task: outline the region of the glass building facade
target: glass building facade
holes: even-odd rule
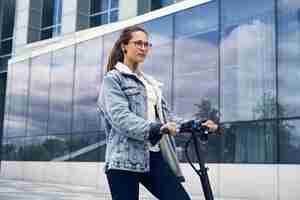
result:
[[[300,63],[300,4],[295,0],[255,0],[249,1],[228,0],[224,1],[214,1],[139,24],[149,31],[150,41],[154,44],[149,56],[142,66],[143,70],[151,74],[164,83],[164,94],[174,112],[183,118],[213,118],[228,126],[222,137],[211,136],[208,145],[208,161],[214,163],[248,163],[271,164],[286,163],[299,164],[300,142],[300,94],[297,90],[300,73],[298,67]],[[96,108],[96,103],[103,75],[103,68],[106,64],[109,52],[119,33],[119,31],[99,36],[93,39],[11,64],[8,69],[4,127],[2,146],[2,160],[13,161],[49,161],[53,160],[70,161],[104,161],[105,137]],[[186,140],[186,135],[176,137],[180,159],[184,163],[186,158],[180,153]]]

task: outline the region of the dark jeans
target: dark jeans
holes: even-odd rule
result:
[[[139,183],[143,184],[154,196],[160,200],[190,200],[189,196],[179,181],[164,161],[160,152],[150,152],[150,172],[146,173],[141,173],[133,172],[122,170],[109,170],[107,173],[107,177],[112,197],[112,200],[138,200],[139,192]]]

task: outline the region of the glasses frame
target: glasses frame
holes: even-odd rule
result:
[[[145,42],[141,40],[136,40],[138,41],[130,41],[127,43],[133,43],[136,48],[148,49],[152,47],[152,43],[148,42]]]

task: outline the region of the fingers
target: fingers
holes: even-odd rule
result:
[[[211,132],[213,132],[217,130],[218,129],[218,125],[216,124],[211,120],[207,120],[206,122],[202,123],[202,126],[204,126],[208,127]]]
[[[176,135],[176,123],[174,122],[169,122],[165,124],[162,126],[162,129],[167,129],[168,130],[168,134],[174,136]]]

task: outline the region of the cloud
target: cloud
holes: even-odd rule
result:
[[[254,118],[253,110],[262,100],[263,94],[270,92],[274,95],[275,87],[275,49],[274,26],[271,24],[267,24],[257,19],[250,24],[243,24],[232,29],[230,33],[224,37],[221,43],[221,85],[222,99],[221,103],[223,118],[223,120],[229,121],[234,120],[249,120]]]

